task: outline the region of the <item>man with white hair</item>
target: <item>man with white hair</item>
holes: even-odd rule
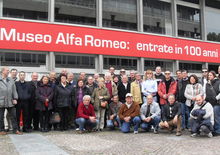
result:
[[[1,71],[0,82],[0,99],[1,97],[0,104],[0,135],[6,135],[6,133],[4,127],[4,113],[6,108],[9,114],[10,114],[12,123],[13,131],[16,134],[21,134],[23,133],[19,132],[18,127],[16,116],[16,111],[15,106],[17,103],[18,96],[15,83],[13,79],[8,77],[9,73],[9,69],[7,67],[3,67]]]
[[[111,78],[111,73],[107,72],[105,74],[105,85],[109,92],[110,96],[111,99],[113,97],[111,96],[118,94],[117,86],[116,86],[114,82],[111,81],[112,77]]]
[[[128,79],[127,75],[123,75],[122,77],[122,81],[120,82],[117,88],[118,90],[119,101],[123,103],[127,102],[125,101],[125,97],[127,93],[130,93],[130,90],[131,86],[129,82],[128,83]]]
[[[91,97],[89,95],[85,95],[83,98],[83,102],[79,104],[77,111],[76,119],[76,123],[79,125],[79,129],[80,129],[79,133],[83,133],[84,129],[89,130],[87,131],[91,131],[94,127],[95,128],[98,123],[98,119],[97,121],[93,105],[91,103],[90,105]]]

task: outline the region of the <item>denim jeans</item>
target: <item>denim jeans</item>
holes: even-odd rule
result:
[[[134,131],[138,131],[139,126],[141,122],[141,120],[139,116],[136,116],[129,121],[130,122],[124,122],[126,121],[122,120],[122,125],[121,130],[123,133],[127,133],[131,131],[130,130],[131,125],[134,125]]]
[[[181,121],[182,127],[183,129],[188,128],[189,128],[190,124],[189,122],[190,114],[189,108],[190,109],[185,103],[179,102],[180,105],[181,103],[181,108],[182,122]]]
[[[220,134],[220,106],[216,105],[218,106],[214,106],[214,132],[218,134]]]
[[[121,128],[121,122],[118,116],[112,120],[107,120],[107,128],[114,129],[115,125],[114,124],[115,120],[118,124],[118,127]]]
[[[159,129],[158,128],[161,118],[159,116],[155,116],[157,117],[152,118],[150,122],[144,122],[141,124],[141,128],[146,131],[149,131],[149,129],[150,131],[152,124],[155,129]]]
[[[79,129],[82,131],[86,128],[92,129],[95,128],[98,123],[98,120],[95,121],[97,122],[92,122],[88,119],[82,118],[78,118],[77,117],[76,122],[79,126]]]

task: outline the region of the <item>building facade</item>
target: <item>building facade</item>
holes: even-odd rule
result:
[[[186,69],[193,73],[198,73],[205,67],[217,71],[220,61],[219,57],[220,45],[220,0],[0,0],[0,29],[0,65],[14,67],[27,72],[32,72],[34,71],[44,73],[51,71],[59,72],[63,68],[67,68],[74,73],[78,73],[83,71],[87,73],[104,73],[111,65],[118,70],[122,68],[128,70],[136,70],[143,74],[146,69],[153,69],[157,66],[161,66],[163,70],[168,69],[172,71],[179,69]],[[77,35],[83,35],[85,31],[88,35],[97,33],[96,37],[111,38],[108,40],[102,40],[102,44],[95,40],[93,42],[97,47],[95,48],[89,47],[84,39],[80,44],[80,36],[76,41]],[[195,54],[187,56],[181,55],[175,56],[170,53],[178,49],[176,41],[184,49],[188,52],[201,53],[196,59]],[[155,53],[161,50],[166,50],[164,46],[172,43],[171,50],[169,55]],[[22,44],[22,36],[26,36],[26,42],[31,42],[34,35],[36,43],[31,44]],[[62,31],[70,35],[65,39],[56,31]],[[53,37],[56,33],[60,38],[52,45]],[[200,55],[206,48],[209,52],[209,56]],[[49,35],[39,36],[35,35],[40,32],[44,32]],[[137,40],[135,49],[129,45]],[[155,51],[151,51],[151,37],[154,43],[152,47]],[[17,41],[13,40],[13,33],[16,33]],[[71,31],[75,33],[72,36],[75,40],[71,40]],[[28,29],[28,34],[21,33]],[[162,42],[162,46],[160,49],[160,42]],[[72,46],[65,46],[72,43]],[[31,30],[34,34],[29,34]],[[128,41],[123,44],[123,40]],[[144,44],[146,40],[148,44]],[[124,50],[124,45],[127,51]]]

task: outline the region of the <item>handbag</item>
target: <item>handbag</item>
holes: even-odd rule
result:
[[[57,112],[53,112],[55,113],[51,113],[53,114],[51,115],[49,123],[51,124],[55,124],[60,123],[61,119],[59,113]]]
[[[100,104],[102,108],[106,108],[108,103],[107,101],[101,101],[101,104]]]

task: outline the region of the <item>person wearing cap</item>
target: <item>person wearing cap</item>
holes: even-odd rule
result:
[[[208,80],[208,69],[207,68],[203,68],[202,71],[202,77],[199,81],[199,83],[201,83],[203,87],[203,91],[205,92],[206,84]]]
[[[212,105],[208,102],[204,101],[204,98],[200,95],[198,95],[195,100],[195,104],[196,103],[190,114],[190,119],[191,133],[191,137],[195,137],[202,134],[206,135],[210,138],[214,136],[212,134],[214,122],[214,114]]]
[[[162,110],[163,108],[163,106],[167,104],[167,100],[169,95],[171,94],[175,95],[176,94],[177,86],[177,82],[173,79],[175,78],[171,77],[171,73],[168,69],[166,72],[165,70],[165,80],[161,81],[159,84],[158,89],[158,93],[160,97],[160,103]]]
[[[152,125],[154,128],[154,132],[155,134],[158,133],[158,129],[159,123],[161,119],[161,111],[158,103],[153,100],[153,96],[152,95],[148,95],[147,98],[147,103],[144,103],[141,107],[140,114],[142,122],[141,127],[142,129],[146,131],[150,131]]]
[[[168,96],[168,102],[164,107],[162,113],[162,120],[159,124],[159,127],[163,129],[168,129],[172,134],[173,129],[176,127],[177,127],[176,134],[176,136],[181,136],[181,107],[179,103],[177,102],[175,102],[175,95],[172,94]]]
[[[141,122],[140,116],[140,108],[139,103],[133,102],[133,97],[131,93],[127,93],[126,96],[126,100],[125,104],[122,105],[119,111],[119,117],[122,122],[121,130],[123,133],[127,133],[130,132],[130,126],[133,125],[134,125],[134,134],[136,134],[138,133],[138,129]]]

